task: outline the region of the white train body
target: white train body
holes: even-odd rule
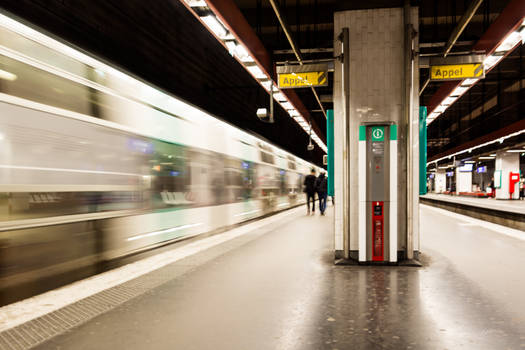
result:
[[[203,111],[0,14],[0,247],[3,254],[0,258],[0,284],[4,290],[33,283],[34,275],[43,278],[124,256],[176,240],[225,227],[303,203],[302,189],[303,177],[314,166],[250,134],[217,119]]]

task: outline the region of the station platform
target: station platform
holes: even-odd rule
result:
[[[458,203],[473,206],[512,213],[523,214],[525,215],[525,200],[499,200],[492,198],[481,198],[458,196],[454,196],[442,194],[434,194],[430,193],[420,197],[447,202]]]
[[[333,258],[333,208],[330,204],[326,216],[307,216],[304,206],[232,230],[183,245],[178,245],[172,250],[129,265],[0,309],[0,348],[7,349],[380,349],[525,349],[525,297],[525,275],[521,272],[525,264],[525,233],[421,204],[421,252],[423,267],[389,266],[335,266]]]
[[[420,202],[426,204],[453,211],[459,214],[465,215],[512,228],[525,231],[525,200],[500,200],[492,198],[478,198],[458,196],[454,196],[443,194],[434,194],[430,193],[425,195],[420,196]]]

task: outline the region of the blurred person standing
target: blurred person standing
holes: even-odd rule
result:
[[[307,201],[307,215],[310,215],[310,199],[312,202],[312,215],[315,214],[315,203],[316,181],[315,170],[313,167],[310,174],[305,177],[304,182],[304,192],[306,193]]]
[[[318,195],[319,201],[319,207],[321,215],[324,215],[325,209],[326,211],[327,190],[327,177],[326,177],[324,172],[321,172],[316,180],[316,190]]]

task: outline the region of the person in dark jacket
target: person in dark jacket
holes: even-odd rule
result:
[[[324,172],[321,172],[316,180],[316,190],[318,195],[319,201],[319,207],[321,215],[324,215],[325,209],[326,211],[327,190],[327,177],[326,177]]]
[[[311,174],[307,175],[304,180],[304,192],[306,193],[307,199],[307,214],[310,215],[310,199],[312,202],[312,210],[311,208],[312,216],[315,212],[315,195],[316,189],[315,184],[316,182],[315,169],[313,168],[312,167]]]

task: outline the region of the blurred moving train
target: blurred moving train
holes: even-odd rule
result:
[[[297,205],[304,202],[301,192],[304,175],[314,166],[256,137],[225,123],[186,103],[16,21],[0,14],[0,293],[2,305],[41,291],[51,278],[66,284],[70,279],[60,277],[83,269],[94,270],[98,264],[199,234],[211,231]]]

